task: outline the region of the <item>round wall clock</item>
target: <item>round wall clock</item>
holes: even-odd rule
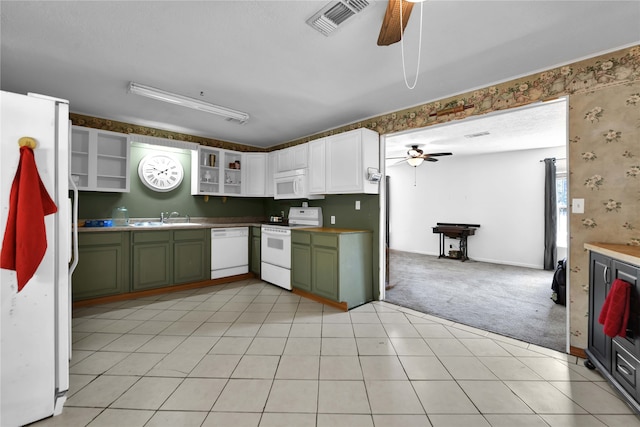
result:
[[[138,169],[138,174],[143,184],[154,191],[163,192],[171,191],[179,186],[183,179],[184,173],[183,168],[180,162],[171,156],[164,154],[149,154],[140,161]]]

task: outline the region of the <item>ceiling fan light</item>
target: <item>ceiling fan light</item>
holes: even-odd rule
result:
[[[407,159],[407,163],[412,166],[415,167],[416,167],[422,164],[424,160],[425,159],[421,157],[417,157],[415,158],[411,158]]]

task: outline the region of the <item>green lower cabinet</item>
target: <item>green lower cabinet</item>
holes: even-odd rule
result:
[[[261,227],[251,227],[251,234],[250,267],[250,271],[260,277],[261,267]]]
[[[72,277],[72,297],[74,301],[118,294],[129,291],[129,251],[130,245],[128,232],[88,232],[78,234],[79,252],[79,261]]]
[[[372,300],[373,290],[372,247],[372,233],[368,231],[320,232],[313,232],[295,229],[292,233],[292,286],[336,302],[346,302],[349,308],[363,304]]]
[[[140,290],[164,287],[172,285],[206,280],[210,278],[210,229],[190,229],[188,230],[136,231],[132,233],[133,237],[132,290]]]
[[[338,251],[339,250],[315,245],[312,248],[312,272],[313,276],[312,280],[313,288],[313,292],[323,297],[336,301],[340,301],[339,288],[338,279],[339,281]]]
[[[198,229],[196,230],[173,230],[173,283],[178,284],[194,282],[206,280],[210,278],[210,252],[211,248],[210,239],[210,229]]]
[[[310,292],[312,291],[311,268],[311,247],[307,244],[292,243],[291,251],[292,259],[292,266],[296,266],[291,271],[291,281],[293,287]]]
[[[132,290],[136,291],[161,287],[172,285],[172,269],[171,230],[164,231],[138,231],[132,232]]]

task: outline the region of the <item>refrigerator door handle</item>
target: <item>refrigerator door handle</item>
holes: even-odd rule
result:
[[[78,262],[78,232],[77,228],[78,222],[78,189],[70,175],[69,176],[69,183],[73,192],[72,207],[72,256],[71,263],[69,269],[69,278],[71,283],[71,278],[72,274],[77,266]]]

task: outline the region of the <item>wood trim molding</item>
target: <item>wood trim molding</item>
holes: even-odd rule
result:
[[[345,302],[338,302],[324,298],[309,292],[294,288],[292,291],[293,294],[327,305],[328,305],[343,311],[348,311],[348,304]]]
[[[588,358],[584,349],[582,348],[571,346],[570,345],[570,349],[569,354],[583,359],[587,359]]]
[[[131,292],[115,295],[95,298],[73,302],[73,309],[77,309],[94,305],[123,301],[142,297],[151,296],[206,287],[220,285],[249,279],[257,277],[252,273],[247,273],[243,274],[222,278],[169,286],[160,288]]]

